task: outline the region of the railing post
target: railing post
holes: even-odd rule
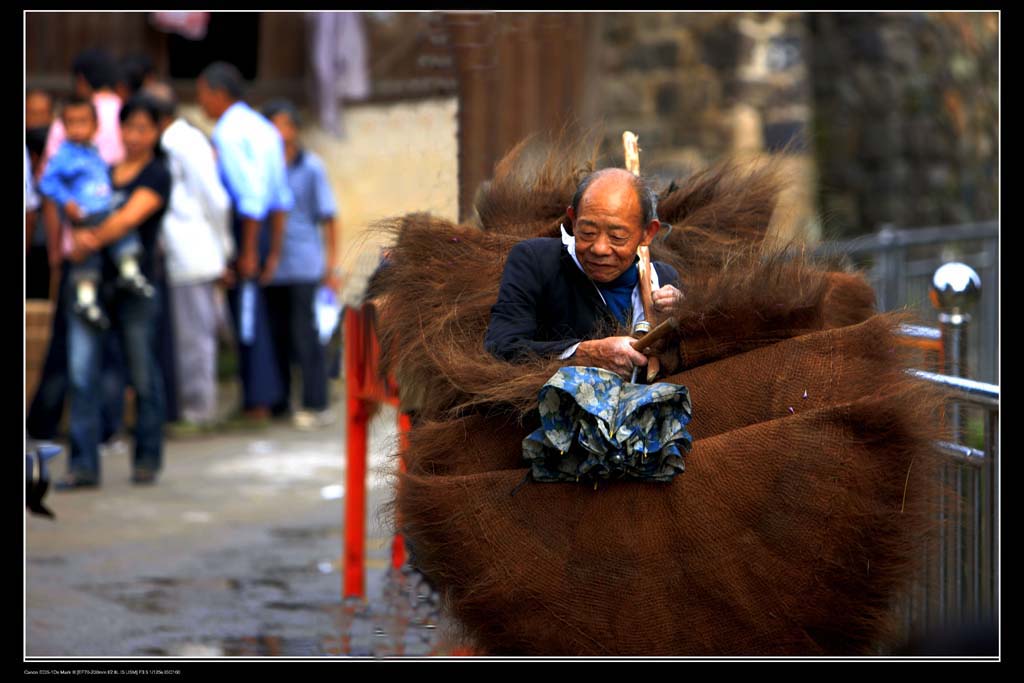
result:
[[[966,264],[954,262],[945,264],[938,269],[933,276],[930,297],[932,304],[938,311],[938,317],[943,336],[945,374],[956,377],[967,377],[967,329],[972,317],[968,310],[977,304],[981,294],[981,281],[976,272]],[[963,425],[959,408],[955,405],[952,412],[952,427],[958,443],[962,441],[963,433]]]
[[[877,304],[879,310],[884,311],[890,310],[898,306],[898,300],[897,289],[900,277],[898,259],[902,254],[898,256],[895,252],[896,231],[891,224],[884,224],[878,232],[880,251],[879,258],[876,266],[877,278],[877,290],[879,297]]]
[[[976,530],[981,519],[965,519],[965,487],[963,467],[957,464],[944,466],[940,496],[943,512],[943,527],[940,533],[940,577],[939,608],[941,621],[962,620],[964,608],[965,559],[964,532],[966,525]],[[980,300],[981,282],[976,272],[964,263],[952,262],[939,267],[933,276],[929,296],[933,305],[937,310],[943,341],[944,373],[954,377],[965,377],[967,373],[967,334],[971,316],[968,311]],[[963,408],[955,403],[949,407],[950,425],[955,443],[963,443],[965,436],[965,421]],[[949,529],[945,492],[954,487],[956,496],[954,523]]]

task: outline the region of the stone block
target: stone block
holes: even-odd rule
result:
[[[714,69],[729,72],[734,71],[740,63],[739,46],[742,36],[731,22],[722,22],[702,35],[701,44],[702,61]]]
[[[948,189],[954,181],[952,170],[947,164],[933,164],[927,167],[926,174],[928,186],[935,191],[943,191]]]
[[[794,152],[806,152],[808,148],[808,134],[805,122],[798,120],[789,120],[763,124],[763,131],[764,147],[770,151],[779,151],[784,148]]]
[[[612,116],[628,116],[649,113],[648,99],[645,94],[646,89],[642,80],[638,77],[621,77],[605,79],[602,84],[602,110],[605,115]]]
[[[660,116],[671,116],[679,112],[683,97],[680,84],[675,82],[669,82],[658,87],[655,102],[656,113]]]
[[[601,18],[605,40],[617,45],[623,45],[632,41],[636,34],[636,24],[635,15],[628,13],[622,13],[616,12],[602,14]]]
[[[897,156],[902,153],[903,147],[902,131],[897,118],[891,116],[881,120],[871,120],[865,121],[862,140],[860,140],[859,155],[861,159],[870,160],[878,160]]]
[[[623,68],[641,70],[664,68],[674,68],[678,62],[678,46],[674,40],[661,40],[653,43],[644,43],[633,46],[625,53],[622,64]]]

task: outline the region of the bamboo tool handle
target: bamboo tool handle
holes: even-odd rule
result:
[[[638,136],[630,131],[625,131],[622,136],[625,153],[625,165],[627,170],[635,175],[639,175],[639,157]]]
[[[641,298],[645,318],[653,326],[657,325],[653,304],[653,296],[651,280],[651,264],[649,247],[641,246],[637,248],[639,282]],[[625,131],[622,136],[624,148],[626,170],[639,177],[639,157],[638,136],[630,131]],[[656,358],[652,358],[647,367],[647,382],[652,381],[659,371],[660,364]]]
[[[654,317],[650,271],[650,252],[648,246],[640,246],[637,250],[639,261],[638,267],[641,298],[645,318],[654,327],[657,323]],[[624,149],[626,170],[639,177],[639,157],[638,136],[630,131],[625,131],[622,136]]]
[[[632,347],[636,350],[642,353],[644,349],[656,343],[673,331],[678,329],[679,323],[677,318],[673,317],[669,317],[645,335],[631,343]]]

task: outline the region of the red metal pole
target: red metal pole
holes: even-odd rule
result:
[[[345,534],[343,597],[364,597],[366,474],[367,431],[368,411],[362,396],[364,382],[366,378],[365,351],[363,347],[365,319],[362,310],[348,307],[345,314],[345,356],[347,411],[347,481],[344,528]]]
[[[400,449],[402,454],[399,459],[399,466],[400,472],[404,473],[406,470],[404,454],[408,446],[408,433],[411,428],[411,421],[407,413],[399,411],[398,420],[398,428],[400,439]],[[404,540],[400,533],[396,533],[393,540],[392,553],[392,567],[396,569],[400,569],[404,563],[406,558]]]

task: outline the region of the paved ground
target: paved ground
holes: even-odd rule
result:
[[[445,652],[435,595],[418,583],[418,575],[388,571],[391,539],[385,522],[372,512],[390,496],[386,478],[395,437],[393,409],[384,409],[372,424],[368,516],[367,604],[342,602],[340,572],[344,501],[343,422],[314,432],[301,432],[283,423],[255,433],[228,433],[209,437],[169,440],[166,446],[166,467],[157,487],[131,485],[127,444],[105,450],[101,490],[49,493],[46,500],[57,520],[26,515],[26,655],[35,656],[427,655]],[[64,454],[54,468],[58,474],[65,470]]]

